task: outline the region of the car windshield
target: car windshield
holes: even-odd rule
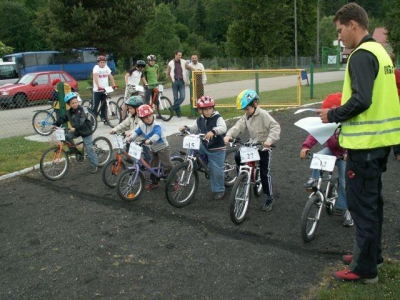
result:
[[[23,76],[17,83],[26,84],[24,85],[30,84],[35,76],[35,74],[27,74]]]

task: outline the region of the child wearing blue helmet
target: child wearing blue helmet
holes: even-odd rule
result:
[[[280,139],[280,126],[269,113],[258,106],[259,95],[253,90],[248,89],[241,92],[238,96],[236,102],[237,109],[245,110],[245,114],[237,122],[233,127],[229,129],[224,138],[226,144],[233,138],[238,136],[241,132],[248,131],[250,136],[250,142],[255,141],[263,142],[264,150],[259,152],[260,156],[260,175],[264,194],[266,195],[265,202],[261,209],[263,211],[271,211],[274,202],[272,188],[272,178],[270,174],[271,146]],[[236,163],[240,165],[240,153],[238,152],[235,157]]]
[[[70,121],[71,127],[65,137],[67,142],[74,146],[75,144],[73,139],[81,136],[86,149],[91,166],[91,173],[96,173],[98,168],[98,159],[93,149],[92,132],[92,125],[90,121],[87,117],[83,107],[78,105],[77,93],[71,92],[66,95],[64,99],[66,104],[68,104],[70,108],[66,113],[64,117],[59,116],[55,124],[56,126],[60,126],[65,123]],[[70,147],[69,150],[70,153],[76,153],[79,151],[74,147]]]

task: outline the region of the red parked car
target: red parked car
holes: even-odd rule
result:
[[[78,87],[78,83],[71,75],[63,71],[48,71],[46,72],[29,73],[25,75],[14,84],[6,84],[0,87],[0,105],[6,105],[16,107],[24,107],[31,101],[48,100],[52,100],[54,89],[51,82],[58,77],[63,82],[67,83],[76,90]]]

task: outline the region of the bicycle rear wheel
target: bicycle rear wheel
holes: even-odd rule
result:
[[[92,101],[90,100],[82,100],[81,106],[84,107],[85,107],[90,110],[92,106]]]
[[[115,188],[117,183],[118,175],[124,171],[126,170],[126,168],[125,164],[122,160],[120,161],[117,159],[112,159],[104,165],[103,171],[102,174],[102,179],[105,185],[111,188]]]
[[[191,202],[195,195],[199,185],[199,180],[198,173],[194,170],[189,162],[185,162],[187,163],[182,163],[173,168],[167,178],[165,186],[165,192],[168,202],[175,207],[180,208],[186,206]]]
[[[230,217],[233,223],[238,225],[242,223],[245,219],[248,212],[249,205],[250,201],[250,183],[249,176],[247,173],[243,173],[238,176],[232,189],[230,199]]]
[[[121,108],[122,104],[124,104],[125,100],[125,97],[122,97],[118,98],[118,99],[116,103],[119,108]]]
[[[225,185],[226,187],[233,186],[235,181],[237,177],[237,169],[235,160],[235,156],[237,152],[238,148],[228,148],[226,152],[225,164],[224,165],[225,181]]]
[[[32,119],[32,125],[35,131],[39,134],[43,136],[47,136],[51,134],[52,130],[52,126],[53,126],[56,120],[54,113],[55,112],[51,113],[49,111],[45,110],[40,110],[35,113]]]
[[[129,169],[122,172],[117,181],[116,187],[117,193],[120,198],[125,201],[133,201],[139,198],[144,190],[145,180],[143,174],[135,169]]]
[[[157,112],[161,119],[165,121],[169,121],[172,117],[173,115],[172,104],[170,100],[166,97],[165,96],[161,96],[158,100],[158,102],[156,105]]]
[[[64,177],[68,170],[69,166],[69,160],[68,155],[65,150],[61,150],[58,146],[47,149],[44,153],[41,158],[40,163],[40,168],[41,172],[44,176],[46,178],[50,180],[58,180]]]
[[[327,200],[325,203],[325,209],[328,215],[332,215],[334,213],[334,209],[338,196],[338,191],[337,189],[339,185],[338,178],[335,179],[328,182],[327,190],[328,188],[327,196]]]
[[[109,101],[109,102],[105,118],[108,123],[109,126],[113,128],[114,127],[118,125],[121,119],[121,113],[119,108],[117,104],[113,101]]]
[[[98,160],[98,166],[102,166],[106,164],[109,160],[111,158],[112,150],[112,146],[110,142],[107,138],[103,137],[97,137],[97,138],[93,140],[93,148],[97,156]]]
[[[302,213],[301,220],[301,233],[302,239],[306,242],[312,241],[315,237],[318,225],[320,214],[322,207],[322,203],[320,199],[317,195],[314,195],[308,199]]]

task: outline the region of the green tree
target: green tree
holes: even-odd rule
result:
[[[152,53],[162,57],[159,59],[165,59],[172,58],[176,50],[180,49],[181,45],[179,38],[175,33],[176,19],[172,14],[168,6],[164,4],[161,4],[155,8],[155,18],[149,22],[146,26],[144,44],[143,48],[145,51],[145,53]]]
[[[120,55],[124,57],[128,57],[140,52],[139,44],[135,42],[143,32],[147,21],[153,17],[154,9],[154,0],[49,0],[48,6],[39,15],[38,24],[42,33],[46,35],[50,44],[56,49],[61,50],[69,50],[72,48],[91,47],[95,47],[103,52],[112,52]]]
[[[24,1],[12,1],[4,0],[0,2],[0,10],[3,14],[0,14],[0,39],[6,44],[14,48],[15,51],[20,52],[32,50],[43,50],[48,49],[48,46],[36,29],[34,25],[35,15],[36,11],[32,9],[38,9],[44,3],[43,0],[32,1],[37,5],[35,6],[30,5],[26,6]],[[26,2],[30,4],[27,0]]]
[[[218,44],[226,42],[226,36],[228,29],[229,25],[231,22],[232,18],[231,14],[233,6],[232,0],[210,0],[208,6],[206,6],[207,11],[206,22],[206,26],[207,30],[205,33],[205,38],[210,41]]]
[[[398,56],[400,52],[400,25],[399,27],[400,21],[400,0],[393,0],[392,3],[391,10],[387,12],[384,22],[385,22],[385,26],[388,31],[388,39],[391,45],[397,54]]]
[[[227,38],[226,49],[229,55],[241,57],[260,57],[266,55],[286,55],[292,53],[291,42],[289,38],[289,34],[294,28],[289,26],[289,20],[294,17],[287,12],[292,10],[286,5],[286,1],[282,0],[273,1],[243,0],[235,0],[232,13],[232,21],[227,33]]]
[[[5,44],[0,41],[0,57],[2,57],[7,54],[9,54],[13,52],[13,48],[5,45]]]

